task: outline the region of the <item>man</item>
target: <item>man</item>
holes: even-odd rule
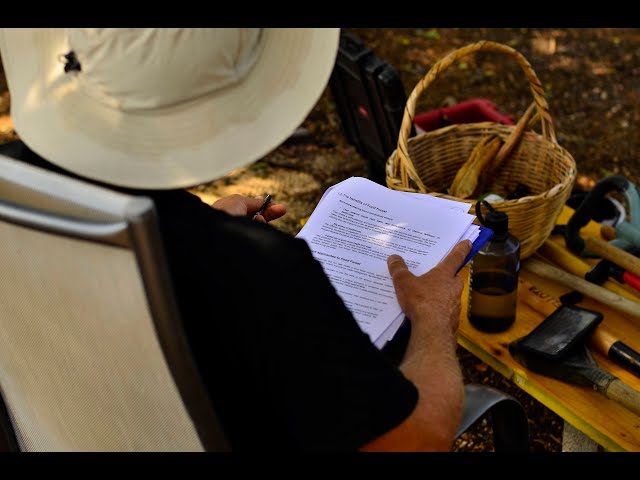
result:
[[[461,242],[440,265],[418,278],[409,271],[402,258],[393,254],[387,261],[401,307],[411,322],[410,336],[399,366],[373,345],[354,320],[305,243],[265,224],[285,213],[284,206],[272,203],[256,221],[250,220],[262,201],[238,196],[226,197],[210,207],[183,188],[209,181],[256,160],[280,144],[305,118],[326,86],[336,56],[339,32],[335,29],[7,29],[0,32],[0,50],[11,96],[11,115],[21,142],[4,146],[1,153],[133,194],[145,194],[154,200],[179,307],[190,346],[233,450],[450,450],[461,415],[464,388],[455,352],[462,280],[455,273],[470,250],[470,241]]]

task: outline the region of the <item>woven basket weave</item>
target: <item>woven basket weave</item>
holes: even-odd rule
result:
[[[509,231],[521,241],[521,259],[533,254],[549,236],[563,207],[571,192],[577,173],[575,161],[569,152],[558,145],[552,121],[542,86],[530,64],[519,52],[508,46],[496,42],[482,41],[461,48],[452,52],[435,64],[415,87],[407,101],[403,121],[400,129],[397,148],[388,158],[386,166],[386,182],[388,187],[397,190],[425,193],[440,197],[471,203],[470,213],[475,214],[476,199],[461,199],[446,194],[457,172],[469,157],[470,153],[482,138],[488,135],[497,134],[506,142],[513,135],[517,126],[488,122],[456,124],[410,137],[416,103],[421,94],[436,78],[439,74],[460,58],[475,52],[492,51],[507,54],[518,62],[529,81],[535,104],[536,116],[540,121],[541,135],[529,129],[524,131],[497,173],[488,190],[504,196],[513,191],[520,182],[528,187],[532,195],[512,200],[492,202],[493,207],[509,215]]]

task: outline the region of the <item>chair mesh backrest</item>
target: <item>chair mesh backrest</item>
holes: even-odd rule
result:
[[[0,388],[20,449],[26,451],[159,451],[202,450],[202,444],[167,363],[157,335],[135,248],[88,240],[5,221],[0,219]],[[12,194],[10,199],[28,203],[29,182],[57,190],[64,185],[62,197],[52,194],[51,205],[61,205],[73,198],[75,185],[88,207],[80,206],[77,211],[97,211],[101,221],[112,215],[111,225],[127,225],[126,213],[130,197],[84,189],[73,183],[50,184],[46,180],[48,173],[21,176],[22,167],[0,155],[0,201],[6,192],[22,191],[19,196]],[[41,191],[32,197],[36,208],[48,210]],[[16,182],[12,177],[15,173],[22,179]]]

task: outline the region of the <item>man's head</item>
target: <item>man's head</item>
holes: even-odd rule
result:
[[[11,96],[11,115],[18,135],[31,149],[54,164],[85,177],[120,186],[155,189],[182,188],[209,181],[256,160],[278,146],[302,123],[323,92],[333,68],[338,47],[339,29],[182,29],[178,28],[120,29],[4,29],[0,31],[0,51]]]

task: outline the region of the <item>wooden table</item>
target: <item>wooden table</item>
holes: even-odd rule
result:
[[[507,331],[499,333],[484,333],[474,328],[467,319],[468,295],[468,266],[460,273],[467,278],[462,298],[462,310],[458,342],[462,346],[558,415],[571,425],[608,451],[640,451],[640,417],[591,388],[567,383],[557,379],[540,375],[525,368],[512,357],[508,349],[509,343],[527,334],[544,319],[543,315],[519,301],[515,322]],[[623,315],[592,299],[586,298],[578,305],[602,312],[604,316],[601,325],[632,348],[640,352],[640,322],[632,319],[625,319]],[[592,350],[593,357],[599,366],[617,376],[631,387],[640,391],[640,378],[614,363],[607,358]],[[541,278],[522,269],[520,275],[541,290],[558,298],[572,289]],[[580,232],[599,232],[599,225],[592,223]],[[570,211],[564,211],[557,223],[564,224]],[[548,240],[564,244],[564,239],[560,236],[553,236]]]

